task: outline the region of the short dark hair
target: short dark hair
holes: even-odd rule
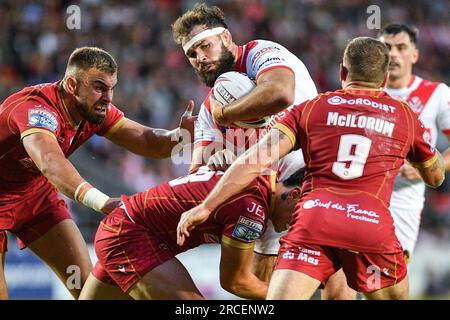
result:
[[[386,45],[382,42],[376,39],[369,37],[357,37],[350,41],[344,52],[343,63],[344,67],[348,70],[348,76],[351,80],[377,83],[381,84],[383,81],[388,68],[389,60],[389,51]]]
[[[407,33],[409,37],[411,42],[417,45],[417,43],[419,32],[417,28],[415,27],[409,26],[405,24],[396,24],[392,23],[386,25],[382,27],[378,33],[377,37],[379,38],[384,35],[387,34],[395,35],[399,33],[403,32]]]
[[[305,171],[305,168],[301,168],[295,172],[286,179],[282,181],[283,186],[288,187],[297,187],[302,185]]]
[[[91,68],[95,68],[101,71],[106,73],[113,74],[117,72],[118,68],[117,64],[114,58],[106,51],[100,48],[96,47],[82,47],[74,50],[71,54],[68,61],[67,69],[75,68],[77,70],[87,70]]]
[[[225,22],[225,16],[223,12],[220,8],[216,6],[209,7],[203,3],[201,4],[196,4],[193,10],[190,10],[186,12],[175,21],[172,25],[172,33],[174,41],[178,44],[181,44],[183,39],[188,36],[194,27],[200,25],[204,25],[208,28],[220,27],[229,28]]]

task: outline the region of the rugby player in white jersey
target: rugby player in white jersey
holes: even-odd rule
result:
[[[439,133],[446,135],[450,142],[450,89],[446,84],[425,80],[413,73],[413,65],[418,61],[419,53],[417,46],[418,31],[414,28],[401,24],[390,24],[383,27],[377,37],[388,46],[390,53],[389,78],[385,90],[390,96],[404,100],[417,113],[427,129],[432,146],[435,147]],[[390,210],[393,216],[396,229],[396,234],[403,247],[406,259],[408,260],[414,249],[417,240],[424,202],[425,185],[416,169],[405,163],[396,179],[390,205]],[[442,153],[446,171],[450,171],[450,148]]]
[[[257,141],[248,131],[252,130],[259,137],[288,113],[289,107],[315,97],[317,93],[315,85],[302,61],[280,44],[265,40],[254,40],[240,46],[234,43],[222,11],[217,7],[209,7],[202,3],[191,10],[186,12],[175,21],[172,26],[174,40],[183,47],[186,56],[203,83],[212,88],[218,76],[229,71],[236,71],[244,73],[256,83],[256,87],[247,95],[224,107],[214,99],[210,98],[211,92],[201,106],[195,131],[195,141],[190,171],[194,172],[200,165],[208,164],[217,169],[223,169],[234,160],[235,154],[244,151],[234,144],[231,152],[223,147],[235,143],[236,136],[228,135],[230,125],[237,121],[255,119],[275,115],[270,124],[261,130],[247,129],[237,131],[245,136],[246,140],[240,147],[246,148]],[[257,240],[254,248],[253,273],[266,281],[270,278],[279,248],[279,239],[281,235],[269,227],[261,239]],[[278,178],[281,182],[304,165],[302,152],[299,150],[288,155],[278,165]],[[333,295],[340,299],[348,298],[346,290],[339,290]],[[336,279],[339,279],[340,274],[335,274]]]

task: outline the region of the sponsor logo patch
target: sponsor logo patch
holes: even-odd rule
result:
[[[252,59],[251,63],[253,64],[254,63],[256,59],[265,54],[269,52],[281,52],[281,49],[275,46],[268,46],[263,48],[257,52],[256,52],[252,58]]]
[[[365,209],[361,208],[359,204],[342,203],[330,201],[322,202],[321,199],[311,199],[304,202],[302,207],[306,210],[312,209],[316,207],[321,208],[321,210],[329,210],[340,213],[344,213],[344,217],[351,219],[367,222],[375,224],[379,224],[380,215],[375,211],[369,209]]]
[[[58,124],[56,117],[49,111],[46,110],[41,108],[33,108],[35,109],[30,109],[28,112],[28,125],[32,127],[40,127],[45,128],[53,132],[56,132]],[[42,107],[39,105],[35,107]]]
[[[287,250],[287,251],[282,254],[281,258],[287,260],[294,260],[303,261],[303,262],[317,266],[319,263],[319,259],[314,257],[315,256],[321,256],[320,251],[313,250],[297,247],[299,248],[292,248]]]
[[[247,242],[251,242],[259,238],[261,234],[263,229],[263,225],[261,222],[241,216],[240,216],[238,221],[233,231],[232,236],[243,241]]]
[[[423,104],[420,98],[415,96],[411,98],[409,103],[408,104],[411,108],[416,114],[420,114],[424,108]]]
[[[258,70],[259,70],[263,67],[267,67],[271,65],[278,64],[285,62],[285,59],[277,57],[270,57],[272,58],[267,58],[264,62],[260,63],[260,66]]]
[[[369,106],[373,108],[382,110],[386,112],[394,113],[395,111],[395,107],[391,105],[387,105],[379,102],[373,101],[370,99],[366,98],[346,99],[342,97],[338,96],[333,96],[327,100],[328,103],[332,105],[339,105],[343,104],[352,105],[356,105]]]

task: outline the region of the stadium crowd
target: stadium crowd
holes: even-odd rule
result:
[[[112,52],[119,66],[118,82],[114,95],[114,103],[130,118],[153,127],[175,129],[189,99],[194,99],[197,110],[208,90],[194,75],[182,51],[172,38],[171,23],[184,11],[192,7],[198,1],[160,0],[102,1],[98,0],[64,1],[48,0],[36,2],[21,0],[3,0],[0,4],[0,97],[2,101],[10,94],[28,85],[56,81],[63,75],[67,58],[74,48],[84,46],[97,46]],[[319,92],[337,89],[341,85],[337,77],[340,59],[348,40],[356,36],[376,36],[377,30],[369,30],[366,24],[369,14],[365,11],[370,4],[378,5],[381,10],[381,22],[404,22],[416,26],[420,31],[418,44],[422,55],[414,71],[421,77],[450,84],[450,65],[447,60],[450,46],[449,2],[444,0],[431,1],[411,0],[406,8],[403,1],[366,1],[362,0],[342,1],[309,0],[281,1],[257,0],[216,0],[207,3],[220,6],[225,12],[236,43],[241,44],[250,39],[271,39],[283,45],[299,57],[307,66]],[[141,191],[151,186],[186,173],[189,165],[189,159],[182,165],[175,165],[170,159],[153,161],[128,153],[114,146],[105,139],[93,137],[87,145],[86,152],[99,167],[106,167],[120,177],[130,192]],[[422,231],[443,241],[450,241],[450,179],[446,179],[442,187],[427,193],[427,203],[423,214]],[[89,241],[95,232],[99,216],[84,214],[79,217],[85,238]],[[70,15],[66,10],[72,4],[78,5],[81,13],[79,29],[68,29],[67,20]],[[430,281],[428,292],[449,295],[450,283],[444,289],[438,288]],[[443,149],[447,142],[441,141],[437,148]],[[430,280],[434,277],[430,270]]]

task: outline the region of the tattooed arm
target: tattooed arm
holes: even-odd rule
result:
[[[440,186],[443,182],[445,178],[445,164],[440,152],[436,149],[436,156],[432,159],[431,163],[427,161],[428,163],[424,165],[419,166],[415,166],[418,170],[422,178],[427,185],[431,187],[436,188]]]

